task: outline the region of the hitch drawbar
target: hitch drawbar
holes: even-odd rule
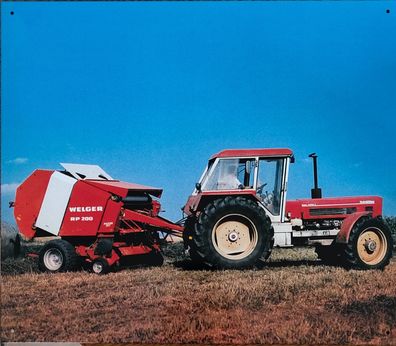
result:
[[[109,270],[114,264],[119,264],[127,257],[141,255],[148,263],[159,265],[163,262],[159,244],[159,231],[182,237],[183,227],[159,216],[161,206],[158,200],[161,196],[162,189],[115,180],[98,166],[94,165],[68,164],[61,164],[65,170],[36,170],[17,188],[15,202],[9,207],[14,207],[14,214],[19,230],[26,239],[41,237],[56,236],[60,238],[49,242],[44,246],[39,255],[39,266],[42,271],[58,272],[71,270],[76,267],[80,256],[89,265],[94,272],[103,273]]]

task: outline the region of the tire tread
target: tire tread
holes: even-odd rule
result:
[[[382,269],[389,264],[392,256],[393,242],[390,230],[388,226],[381,217],[373,218],[369,216],[364,216],[357,221],[352,228],[349,238],[348,242],[344,248],[343,255],[345,262],[346,266],[353,269]],[[375,265],[371,266],[365,263],[359,259],[356,248],[356,244],[357,240],[361,233],[369,224],[376,224],[376,227],[380,228],[383,232],[387,240],[388,248],[384,258],[381,262]]]
[[[274,231],[269,218],[261,207],[250,199],[240,196],[235,197],[227,196],[225,198],[217,199],[206,205],[189,229],[193,236],[193,240],[189,242],[193,256],[191,256],[193,260],[197,260],[211,267],[224,269],[231,268],[242,268],[251,267],[262,262],[270,256],[274,242]],[[228,208],[236,208],[239,207],[243,210],[247,211],[256,217],[261,226],[258,230],[264,238],[265,245],[261,254],[254,259],[254,263],[246,263],[246,258],[239,261],[231,261],[224,258],[219,259],[217,252],[209,246],[207,239],[210,226],[216,221],[218,214]]]
[[[57,239],[53,240],[44,245],[44,246],[41,250],[39,256],[39,267],[40,271],[45,272],[52,272],[44,265],[43,258],[44,255],[47,250],[54,247],[60,250],[64,257],[64,263],[61,268],[55,272],[63,272],[72,271],[76,269],[78,265],[78,257],[72,244],[63,239]]]

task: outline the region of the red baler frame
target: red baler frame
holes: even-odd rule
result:
[[[160,231],[177,235],[181,234],[183,227],[159,216],[160,204],[155,198],[159,198],[162,193],[162,189],[114,180],[96,179],[77,179],[66,171],[42,170],[36,170],[17,188],[14,206],[14,215],[21,234],[28,239],[45,236],[57,236],[70,242],[75,248],[77,254],[89,262],[104,256],[95,252],[98,242],[102,239],[110,239],[112,243],[112,250],[105,255],[108,264],[112,265],[118,262],[122,257],[146,254],[153,252],[160,252],[158,232]],[[65,204],[57,208],[45,201],[51,193],[50,186],[54,177],[65,179],[70,186],[70,196],[65,198]],[[49,219],[49,225],[52,221],[42,208],[47,208],[48,212],[54,207],[56,216],[61,221],[59,229],[47,228],[45,222],[43,228],[38,226],[37,221],[42,214]],[[136,196],[144,201],[131,207],[124,201],[129,196]]]

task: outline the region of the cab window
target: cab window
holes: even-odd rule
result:
[[[284,159],[260,159],[259,162],[258,178],[256,192],[257,190],[257,195],[265,207],[274,215],[279,215],[280,211],[281,193],[282,177],[283,171]]]
[[[253,169],[254,166],[253,159],[220,159],[213,171],[207,176],[203,184],[202,189],[203,191],[212,190],[228,190],[249,188],[253,188],[253,180],[254,176]]]

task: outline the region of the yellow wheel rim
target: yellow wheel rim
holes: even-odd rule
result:
[[[358,238],[357,243],[357,251],[360,258],[363,262],[369,265],[376,265],[382,261],[386,254],[388,245],[387,240],[383,232],[379,229],[374,227],[370,227],[363,231]]]
[[[212,242],[217,252],[225,258],[233,260],[238,260],[248,257],[254,250],[258,241],[258,233],[257,229],[251,220],[244,216],[239,214],[232,214],[225,216],[218,221],[213,228],[212,235]]]

